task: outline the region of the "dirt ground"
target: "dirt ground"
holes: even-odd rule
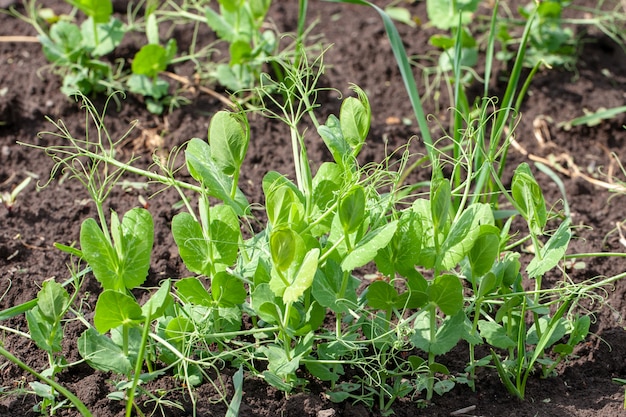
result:
[[[563,167],[598,181],[611,182],[603,174],[621,175],[615,162],[626,154],[624,114],[596,125],[565,129],[559,124],[597,109],[623,106],[626,96],[626,55],[622,47],[591,28],[580,45],[580,58],[574,69],[542,70],[536,75],[525,102],[516,137],[520,148],[512,148],[509,159],[512,169],[520,162],[559,158]],[[604,302],[594,304],[593,334],[576,352],[578,357],[558,367],[558,376],[548,379],[530,378],[525,402],[510,397],[495,372],[482,374],[475,392],[460,385],[422,410],[408,399],[398,401],[393,408],[396,416],[447,416],[460,409],[465,416],[623,416],[624,389],[611,380],[626,377],[626,334],[623,319],[626,309],[626,280],[606,289]],[[321,83],[338,90],[324,94],[319,111],[321,116],[338,112],[340,94],[349,94],[350,82],[365,89],[372,105],[372,129],[362,157],[367,160],[381,160],[387,147],[396,148],[419,133],[415,121],[410,125],[395,122],[413,114],[379,16],[368,8],[310,0],[309,20],[320,19],[313,34],[323,34],[325,43],[334,45],[325,53],[326,72]],[[67,257],[51,246],[56,242],[67,244],[77,241],[81,221],[96,214],[85,190],[75,181],[66,179],[39,190],[32,181],[11,209],[0,204],[0,310],[35,298],[41,282],[52,277],[67,279]],[[29,175],[45,183],[53,163],[43,153],[17,144],[21,142],[44,145],[54,138],[37,134],[53,128],[44,118],[62,119],[71,131],[81,132],[85,116],[77,104],[60,93],[60,80],[44,68],[47,64],[38,43],[0,41],[0,192],[9,191]],[[217,99],[200,92],[188,92],[192,103],[165,116],[153,116],[133,96],[124,101],[120,110],[110,106],[105,123],[113,137],[120,137],[135,119],[139,123],[120,150],[124,155],[141,154],[140,164],[149,164],[153,140],[160,139],[162,148],[171,149],[194,137],[205,137],[210,116],[224,107]],[[615,228],[626,218],[626,198],[580,175],[560,174],[577,229],[569,253],[626,251]],[[241,416],[380,416],[356,403],[333,404],[324,395],[324,387],[312,381],[307,391],[286,396],[256,379],[245,379]],[[270,169],[290,175],[291,163],[288,132],[280,123],[258,117],[252,119],[252,140],[242,175],[241,186],[252,202],[262,202],[262,190],[254,185]],[[157,227],[149,285],[166,277],[179,278],[188,274],[178,256],[169,228],[177,195],[165,193],[148,202]],[[97,417],[123,416],[123,405],[105,397],[112,390],[108,376],[81,364],[59,375],[60,382],[84,401]],[[626,259],[597,257],[585,260],[585,268],[570,271],[574,281],[626,272]],[[7,333],[0,336],[4,347],[36,369],[47,368],[46,355],[20,337]],[[110,207],[122,212],[139,205],[156,190],[117,187],[109,199]],[[296,29],[298,1],[274,0],[270,15],[282,32]],[[432,29],[398,25],[410,55],[426,55]],[[0,416],[31,416],[36,397],[32,395],[1,395]],[[32,380],[17,367],[0,358],[0,386],[4,392],[14,391]],[[212,402],[216,394],[207,383],[199,388],[198,416],[224,416],[225,405]],[[176,382],[166,376],[151,388],[172,390],[172,398],[183,403],[187,410],[167,409],[165,416],[190,416],[191,407]],[[5,14],[0,14],[0,36],[36,35],[32,27]],[[80,360],[75,342],[82,326],[69,322],[63,344],[68,361]],[[561,207],[562,194],[549,176],[536,174],[549,204]],[[322,142],[309,132],[310,153],[314,166],[329,158]],[[444,123],[450,114],[444,101],[437,107],[432,99],[425,98],[426,110]],[[82,294],[86,303],[93,305],[100,287],[92,280]],[[452,365],[466,357],[465,347],[459,346],[442,360]],[[25,331],[27,321],[21,315],[0,324]],[[408,4],[411,12],[426,22],[424,2]],[[492,94],[501,95],[507,68],[499,68],[501,81],[492,84]],[[181,50],[190,42],[188,32],[175,32]],[[41,1],[51,7],[65,8],[62,1]],[[536,137],[540,126],[546,143],[541,147]],[[596,6],[594,1],[573,1],[577,5]],[[76,412],[61,410],[58,415],[75,416]],[[422,81],[422,71],[415,67],[416,78]],[[222,376],[228,385],[228,370]]]

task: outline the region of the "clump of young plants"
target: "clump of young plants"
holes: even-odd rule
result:
[[[449,136],[432,141],[402,44],[387,13],[363,0],[348,2],[372,6],[383,18],[423,135],[426,156],[417,159],[402,148],[376,162],[361,164],[359,156],[368,138],[372,114],[368,96],[356,85],[337,112],[320,121],[317,116],[318,81],[324,70],[322,56],[311,63],[301,47],[293,60],[275,60],[284,71],[279,76],[261,75],[257,92],[260,104],[256,111],[289,127],[294,177],[271,170],[254,184],[263,189],[264,201],[252,203],[240,187],[252,134],[246,111],[239,108],[217,112],[210,121],[206,138],[192,138],[165,161],[156,157],[150,170],[137,167],[134,159],[120,160],[116,150],[123,138],[110,138],[104,118],[87,98],[82,98],[91,120],[86,137],[77,138],[60,122],[55,122],[54,143],[42,148],[55,162],[50,180],[65,171],[84,185],[96,209],[97,217],[82,221],[77,247],[56,246],[88,266],[71,276],[74,284],[93,277],[101,285],[90,320],[59,283],[47,282],[36,300],[0,313],[0,319],[26,313],[31,336],[50,359],[51,371],[30,370],[44,385],[37,386],[48,410],[58,406],[60,393],[82,412],[85,406],[53,379],[66,366],[59,354],[58,342],[68,310],[85,326],[76,346],[84,361],[97,370],[111,372],[115,399],[126,402],[126,416],[143,413],[139,396],[157,397],[143,386],[167,371],[184,382],[193,406],[196,400],[194,388],[203,383],[213,384],[218,392],[226,392],[217,374],[226,367],[236,370],[232,397],[222,396],[230,415],[237,415],[246,378],[259,378],[287,394],[305,389],[311,376],[327,383],[327,396],[334,401],[359,401],[389,416],[398,398],[411,398],[423,406],[462,383],[476,389],[478,368],[494,368],[511,394],[524,399],[527,381],[535,373],[550,377],[558,363],[568,357],[589,332],[590,318],[577,310],[578,301],[622,276],[578,284],[571,282],[563,271],[558,285],[547,289],[543,280],[564,262],[573,231],[568,212],[550,212],[530,165],[519,164],[508,188],[502,183],[502,166],[506,164],[507,129],[522,98],[516,95],[524,53],[518,54],[501,108],[490,111],[495,102],[486,96],[474,109],[467,102],[459,77],[455,77],[456,117]],[[177,191],[183,207],[171,220],[171,233],[190,277],[167,277],[150,289],[146,302],[138,302],[147,282],[155,233],[151,212],[138,206],[122,214],[105,210],[110,192],[126,175]],[[448,369],[440,359],[462,342],[470,347],[463,369]],[[332,158],[312,167],[305,135],[312,135],[326,146]],[[408,174],[419,166],[431,172],[427,187],[408,183]],[[455,75],[460,72],[461,32],[457,32],[452,64]],[[370,280],[361,271],[366,265],[377,269],[376,279]],[[0,348],[0,353],[22,367],[20,359]],[[304,128],[305,118],[316,128],[313,132]],[[519,230],[511,230],[515,218],[521,219]],[[177,154],[184,158],[182,167],[175,164]]]
[[[110,0],[68,0],[67,2],[85,15],[86,17],[80,25],[74,22],[74,15],[57,15],[52,9],[40,7],[35,0],[26,1],[27,15],[20,17],[29,23],[37,30],[44,54],[53,67],[53,71],[59,74],[63,79],[61,91],[69,96],[79,92],[83,94],[98,93],[110,94],[119,87],[119,70],[102,58],[111,52],[121,43],[126,31],[123,23],[112,15],[114,9]]]

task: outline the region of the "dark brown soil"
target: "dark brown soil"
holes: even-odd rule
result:
[[[512,149],[509,160],[511,168],[523,161],[559,159],[560,166],[574,174],[577,166],[582,173],[600,181],[611,182],[600,173],[620,173],[615,163],[626,151],[623,114],[593,127],[585,126],[565,130],[558,124],[598,109],[623,106],[626,96],[626,55],[623,49],[600,33],[589,30],[580,46],[580,58],[574,70],[542,70],[536,75],[526,99],[516,138],[522,150]],[[398,400],[393,409],[397,416],[445,416],[470,406],[461,416],[623,416],[624,389],[611,380],[626,377],[626,335],[622,318],[626,311],[626,282],[620,281],[606,290],[604,302],[590,306],[596,311],[592,336],[576,351],[578,358],[560,366],[556,377],[548,379],[530,378],[525,402],[510,397],[494,372],[482,375],[475,392],[460,385],[425,409],[409,399]],[[366,160],[381,160],[387,146],[392,150],[419,133],[415,121],[409,126],[394,121],[412,117],[412,111],[380,19],[374,11],[364,7],[310,1],[309,20],[320,19],[313,33],[324,35],[324,42],[333,44],[323,58],[328,67],[321,83],[338,91],[326,94],[319,110],[321,116],[338,112],[340,94],[349,94],[349,82],[360,86],[369,94],[373,115],[371,135],[363,153]],[[65,179],[38,190],[33,180],[10,210],[0,204],[0,310],[34,299],[42,281],[54,277],[61,282],[68,277],[68,257],[51,246],[56,242],[67,244],[77,241],[81,221],[96,214],[85,190],[77,182]],[[16,141],[44,145],[54,138],[37,136],[39,132],[53,129],[44,118],[62,119],[71,131],[81,132],[85,116],[76,103],[59,93],[60,80],[45,69],[47,63],[38,43],[0,42],[0,192],[9,191],[29,175],[45,183],[53,163],[42,152],[18,145]],[[218,100],[202,93],[188,93],[191,104],[162,117],[150,115],[134,97],[126,99],[119,110],[111,105],[105,122],[113,137],[121,137],[134,119],[140,122],[119,151],[141,155],[143,165],[149,163],[153,140],[162,139],[161,147],[169,150],[193,137],[205,137],[210,116],[223,107]],[[578,176],[561,173],[575,225],[579,225],[570,252],[625,251],[615,227],[626,218],[625,197]],[[267,386],[263,381],[245,378],[242,416],[380,416],[356,403],[333,404],[324,395],[324,387],[312,383],[307,391],[287,396]],[[252,119],[252,140],[242,177],[243,190],[253,202],[263,201],[258,181],[269,169],[292,175],[288,132],[281,124],[258,117]],[[165,193],[148,202],[158,228],[149,285],[167,277],[178,278],[187,276],[169,231],[177,195]],[[112,389],[107,376],[82,364],[60,374],[59,381],[83,400],[96,416],[123,416],[123,405],[105,397]],[[14,393],[33,379],[5,360],[0,360],[0,387],[9,394],[0,396],[0,416],[31,416],[36,396]],[[4,347],[36,370],[48,367],[45,354],[21,337],[5,332],[1,338]],[[586,268],[570,272],[574,280],[625,273],[626,263],[622,258],[597,257],[585,260]],[[155,190],[116,187],[109,200],[110,207],[122,212],[141,204],[139,198],[148,198]],[[282,31],[295,31],[298,1],[275,0],[270,15]],[[399,26],[410,55],[425,55],[430,48],[427,41],[433,29]],[[225,404],[213,402],[217,394],[207,383],[198,389],[198,416],[225,416]],[[163,416],[191,416],[191,407],[183,390],[168,376],[149,388],[172,390],[171,398],[184,404],[187,410],[165,409]],[[0,13],[0,36],[36,35],[26,23]],[[63,351],[69,361],[79,360],[75,340],[82,327],[72,323],[67,325]],[[536,174],[549,204],[560,206],[562,196],[554,182],[544,174]],[[310,155],[316,166],[328,157],[322,142],[309,130]],[[431,98],[425,98],[426,109],[444,123],[449,114],[445,98],[437,107]],[[550,134],[542,148],[535,137],[535,126],[543,120]],[[93,281],[83,289],[86,305],[93,305],[99,287]],[[445,363],[463,363],[466,353],[461,345],[445,357]],[[19,330],[27,330],[23,315],[0,324]],[[406,5],[426,22],[424,2]],[[502,81],[493,84],[493,95],[502,94]],[[185,31],[179,31],[179,46],[187,42]],[[584,0],[573,3],[595,7],[596,2]],[[221,376],[228,385],[232,372],[227,370]],[[75,416],[75,411],[60,410],[58,415]],[[61,1],[49,1],[50,7],[60,7]],[[422,79],[421,71],[415,70],[418,81]],[[499,76],[508,77],[505,68]]]

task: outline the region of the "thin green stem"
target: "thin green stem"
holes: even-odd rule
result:
[[[141,342],[137,355],[133,378],[131,387],[127,391],[126,417],[131,417],[134,401],[135,392],[139,383],[145,351],[147,347],[147,342],[150,331],[150,324],[151,318],[149,314],[147,314],[145,319]]]
[[[92,417],[93,415],[82,401],[68,390],[52,379],[45,376],[30,367],[8,351],[4,347],[0,346],[0,355],[2,355],[25,371],[39,379],[57,391],[68,399],[84,417]]]

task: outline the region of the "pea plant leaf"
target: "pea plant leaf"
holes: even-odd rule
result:
[[[304,205],[296,191],[291,186],[279,179],[263,188],[266,196],[266,213],[273,228],[288,227],[299,229],[299,225],[303,222],[305,211]]]
[[[411,337],[411,341],[414,346],[424,351],[438,355],[444,354],[451,350],[458,342],[464,333],[465,314],[461,311],[452,317],[448,317],[443,321],[442,325],[437,328],[434,339],[431,336],[431,325],[430,314],[435,312],[429,309],[424,309],[418,313],[414,323],[414,328],[415,332]]]
[[[42,288],[37,295],[37,306],[42,317],[46,319],[49,322],[53,323],[61,320],[68,307],[69,299],[69,295],[62,285],[52,280],[47,280],[42,284]]]
[[[92,368],[105,372],[114,372],[121,375],[129,375],[132,371],[133,367],[128,356],[123,352],[121,347],[119,346],[108,337],[99,333],[96,329],[90,327],[79,337],[77,342],[79,353]]]
[[[468,259],[470,263],[472,274],[472,279],[476,279],[484,275],[491,270],[500,252],[500,232],[497,227],[489,225],[482,225],[480,229],[478,236],[475,241],[472,248],[468,254]]]
[[[36,306],[25,313],[31,338],[39,348],[49,353],[61,352],[62,348],[61,343],[63,336],[63,331],[59,321],[51,321],[41,313],[41,309],[37,306]]]
[[[182,299],[184,303],[188,303],[210,307],[212,305],[213,301],[209,293],[197,277],[191,277],[189,278],[184,278],[176,282],[175,286],[178,296]]]
[[[313,218],[317,219],[331,209],[344,180],[343,176],[344,172],[338,164],[330,162],[325,162],[320,167],[314,177],[312,182],[313,190],[313,197],[314,207]],[[331,227],[333,218],[332,216],[325,216],[324,220],[316,225],[314,229],[314,234],[317,235],[327,234]]]
[[[162,46],[157,44],[146,44],[135,54],[131,66],[132,74],[145,75],[148,77],[153,78],[166,69],[168,62],[166,49]]]
[[[230,308],[242,304],[245,300],[247,296],[247,292],[245,288],[242,280],[225,271],[221,271],[214,276],[211,282],[211,291],[213,299],[219,307]]]
[[[347,254],[341,263],[341,266],[344,271],[351,271],[366,264],[374,259],[380,249],[384,247],[390,242],[393,237],[399,221],[395,220],[367,233],[362,240],[360,240],[350,253]]]
[[[233,186],[233,179],[224,174],[211,156],[212,150],[208,143],[198,138],[193,138],[188,144],[185,153],[187,167],[192,177],[201,183],[206,187],[210,196],[217,198],[233,208],[238,215],[242,215],[248,212],[249,208],[249,204],[245,196],[238,187],[232,199],[230,194]]]
[[[318,127],[318,134],[319,134],[330,151],[336,163],[341,167],[345,167],[347,162],[350,161],[350,157],[352,150],[349,144],[343,135],[340,124],[340,120],[335,116],[331,114],[328,118],[325,124]]]
[[[444,314],[451,316],[456,314],[463,307],[463,287],[461,281],[457,276],[449,274],[436,277],[429,286],[428,291],[429,301],[434,302]]]
[[[398,293],[392,285],[384,281],[375,281],[368,286],[366,295],[366,299],[369,306],[377,310],[390,311],[396,306],[399,297]]]
[[[345,233],[350,234],[356,231],[360,227],[364,220],[366,207],[366,197],[364,188],[358,184],[352,188],[340,201],[338,210],[339,218]]]
[[[521,163],[515,171],[512,179],[511,192],[518,209],[523,217],[527,222],[533,234],[540,235],[547,222],[547,215],[546,206],[542,191],[539,185],[535,179],[527,163]]]
[[[329,308],[336,313],[347,313],[349,308],[357,305],[356,290],[361,282],[351,275],[343,272],[338,264],[330,258],[323,268],[318,270],[314,278],[312,286],[312,294],[318,303],[324,307]],[[341,294],[344,279],[347,279],[345,293]]]
[[[296,302],[311,286],[317,270],[318,262],[320,251],[318,248],[314,248],[305,255],[293,282],[286,288],[283,294],[283,301],[287,304]]]
[[[431,218],[433,223],[434,229],[433,233],[436,234],[444,233],[448,224],[448,220],[451,204],[451,186],[449,180],[445,178],[433,178],[430,193],[430,204]]]
[[[561,223],[555,234],[551,237],[540,251],[540,256],[535,256],[528,265],[526,270],[530,278],[535,278],[541,276],[554,267],[562,260],[568,247],[571,238],[570,221],[571,220],[567,219]]]
[[[82,36],[82,46],[93,57],[101,57],[113,51],[116,47],[120,45],[126,33],[123,23],[117,19],[111,19],[94,26],[91,16],[83,22],[80,28]]]
[[[465,209],[461,215],[452,225],[442,245],[438,254],[437,261],[443,270],[449,270],[455,267],[469,252],[473,247],[480,230],[481,224],[494,224],[493,216],[489,205],[481,203],[477,203],[471,205]]]
[[[130,296],[120,292],[111,290],[106,290],[100,294],[95,309],[94,324],[95,328],[101,333],[105,333],[111,329],[120,326],[130,326],[139,322],[144,319],[142,310],[138,303]]]
[[[115,246],[108,240],[94,219],[88,219],[83,222],[80,233],[80,241],[84,257],[91,267],[96,278],[102,285],[104,289],[109,289],[121,291],[134,288],[142,284],[146,279],[150,264],[150,258],[154,237],[154,229],[152,217],[147,210],[140,208],[135,208],[126,213],[121,223],[117,221],[117,216],[113,211],[111,221]]]
[[[508,349],[516,346],[517,342],[508,335],[506,328],[496,322],[484,320],[478,320],[478,328],[481,336],[491,346],[502,349]]]
[[[210,276],[212,271],[211,268],[212,263],[211,248],[211,242],[205,237],[200,223],[189,213],[184,212],[176,215],[172,220],[172,233],[175,241],[178,247],[179,253],[186,267],[192,272],[206,276]]]
[[[375,259],[377,266],[382,273],[388,276],[394,276],[396,272],[406,275],[410,274],[415,265],[419,263],[421,247],[422,247],[422,225],[417,213],[411,210],[404,210],[400,216],[397,228],[392,239],[389,244],[380,250]]]
[[[141,307],[142,315],[151,319],[162,316],[165,310],[173,301],[170,293],[171,281],[172,280],[168,279],[162,282],[158,290],[152,294],[148,301]]]
[[[371,114],[371,110],[367,95],[360,88],[352,86],[359,98],[349,97],[343,101],[340,111],[340,124],[342,135],[351,148],[353,156],[357,156],[365,141],[370,128]]]
[[[90,17],[97,23],[104,23],[108,22],[110,17],[113,12],[113,5],[111,0],[67,0],[68,3],[77,8]]]
[[[224,173],[230,177],[240,170],[242,164],[246,154],[249,142],[249,130],[246,118],[240,114],[224,111],[218,111],[212,118],[209,127],[208,136],[208,140],[211,147],[211,156],[218,168]]]

